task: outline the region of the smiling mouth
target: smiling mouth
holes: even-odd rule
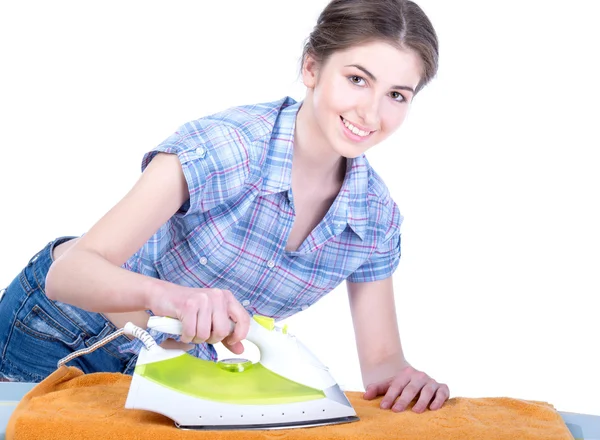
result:
[[[375,131],[366,131],[358,128],[348,121],[346,120],[341,116],[340,117],[345,127],[355,135],[358,136],[362,137],[366,137],[373,133]]]

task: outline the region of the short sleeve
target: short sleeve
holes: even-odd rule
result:
[[[248,177],[250,168],[249,141],[245,138],[232,126],[222,121],[205,121],[201,119],[184,125],[155,148],[145,154],[142,160],[142,172],[146,168],[153,158],[160,152],[177,154],[187,183],[190,199],[179,211],[179,215],[204,212],[224,202],[242,190]]]
[[[380,243],[376,244],[375,249],[368,260],[363,263],[360,267],[347,278],[347,281],[356,283],[377,281],[390,277],[398,267],[401,255],[401,226],[403,219],[396,204],[392,202],[391,213],[390,211],[389,220],[386,224],[384,232],[381,237]]]

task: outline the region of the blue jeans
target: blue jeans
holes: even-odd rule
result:
[[[49,299],[45,293],[45,281],[47,273],[53,261],[52,254],[53,247],[75,237],[60,237],[47,245],[31,259],[27,265],[5,290],[0,288],[0,380],[28,382],[40,382],[57,369],[57,361],[78,349],[87,348],[118,329],[100,313],[89,312],[67,304]],[[71,361],[66,365],[77,367],[85,373],[102,372],[120,372],[130,375],[133,370],[137,357],[129,353],[120,353],[118,347],[130,339],[122,335],[91,353],[83,355]]]

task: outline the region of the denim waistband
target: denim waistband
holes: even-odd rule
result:
[[[72,305],[56,301],[54,301],[57,307],[58,307],[69,316],[74,323],[90,336],[89,344],[94,343],[118,330],[116,326],[101,313],[87,311]],[[64,236],[55,239],[49,243],[35,255],[29,261],[28,265],[37,285],[45,295],[46,276],[51,265],[54,261],[52,253],[57,246],[65,242],[78,237],[70,236]],[[107,343],[104,347],[124,361],[132,360],[132,353],[123,353],[118,349],[123,345],[131,342],[127,337],[122,335]]]
[[[54,261],[52,254],[55,247],[70,240],[79,237],[71,236],[62,236],[50,242],[29,260],[28,266],[31,266],[38,286],[45,292],[46,276],[51,265]]]

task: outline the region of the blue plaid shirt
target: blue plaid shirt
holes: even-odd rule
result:
[[[236,107],[185,124],[156,148],[144,155],[142,171],[158,152],[172,153],[179,157],[188,185],[190,200],[165,224],[123,266],[129,270],[185,286],[221,288],[231,291],[249,313],[283,319],[309,307],[345,280],[353,282],[368,282],[388,278],[396,270],[400,256],[400,226],[402,218],[385,185],[363,156],[347,160],[347,169],[342,188],[326,215],[296,251],[286,251],[285,246],[294,221],[294,202],[291,185],[292,158],[295,121],[301,103],[287,97],[275,102]],[[197,344],[191,353],[201,358],[216,360],[216,350],[209,344]],[[135,340],[120,348],[124,351],[138,352],[142,342]],[[158,343],[171,336],[151,330]]]

